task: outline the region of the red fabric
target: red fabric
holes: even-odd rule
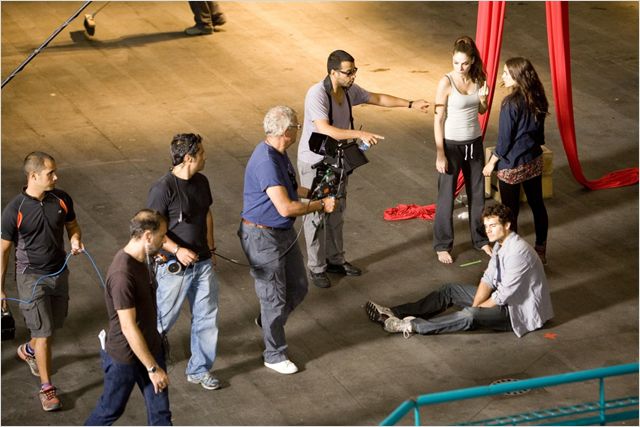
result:
[[[487,75],[487,84],[490,88],[488,99],[488,109],[486,113],[479,116],[483,139],[485,134],[494,94],[502,39],[505,5],[505,1],[480,1],[478,5],[477,28],[475,41],[484,64]],[[401,204],[394,208],[384,210],[384,219],[390,221],[418,218],[429,220],[433,220],[435,216],[436,204],[422,206]],[[464,187],[464,177],[460,171],[455,192],[456,197]]]
[[[384,219],[388,221],[396,221],[417,218],[428,220],[433,220],[435,213],[435,205],[423,206],[419,206],[414,204],[408,205],[401,204],[393,208],[389,208],[384,211]]]
[[[568,2],[546,1],[546,14],[549,52],[552,82],[558,127],[561,135],[564,148],[570,167],[575,179],[582,185],[591,190],[611,188],[638,184],[638,168],[628,168],[612,172],[596,180],[587,180],[584,175],[578,157],[573,111],[570,58],[570,44],[568,14]]]

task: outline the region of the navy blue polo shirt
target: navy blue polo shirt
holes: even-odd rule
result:
[[[498,137],[498,141],[494,153],[499,159],[496,170],[511,169],[524,163],[528,163],[542,154],[541,145],[545,144],[544,133],[544,126],[545,116],[540,116],[537,121],[533,113],[527,109],[522,99],[508,99],[503,104],[500,111]]]
[[[245,170],[242,217],[254,223],[287,230],[293,226],[295,218],[281,216],[265,191],[270,187],[279,186],[285,187],[290,200],[298,201],[297,189],[298,187],[294,169],[286,153],[282,154],[274,148],[262,141],[255,148]]]
[[[57,272],[62,266],[66,257],[64,242],[65,223],[75,220],[76,216],[71,197],[62,190],[55,189],[46,192],[42,201],[34,198],[23,192],[17,196],[7,205],[2,213],[2,227],[0,235],[3,240],[12,241],[16,248],[16,261],[18,273],[41,274],[48,274]]]

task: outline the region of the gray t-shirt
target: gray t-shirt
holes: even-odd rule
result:
[[[323,80],[312,86],[308,91],[305,98],[304,119],[303,131],[298,147],[298,161],[303,161],[309,163],[314,164],[323,159],[323,157],[312,152],[309,147],[309,140],[312,133],[318,131],[313,121],[318,120],[330,120],[329,113],[329,97],[325,91],[323,84]],[[350,129],[350,121],[349,106],[345,97],[341,105],[339,104],[331,97],[333,121],[332,125],[337,128],[346,129]],[[354,83],[348,91],[352,107],[369,101],[369,92]]]

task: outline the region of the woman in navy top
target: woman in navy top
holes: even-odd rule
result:
[[[500,195],[503,203],[511,209],[514,217],[510,227],[512,231],[517,232],[517,219],[519,211],[520,190],[521,184],[533,213],[536,237],[535,248],[543,263],[546,264],[546,247],[548,228],[548,217],[542,194],[542,176],[543,162],[541,146],[545,143],[544,136],[544,126],[545,118],[548,113],[548,103],[543,86],[530,60],[520,57],[507,59],[503,72],[502,79],[505,87],[511,89],[510,93],[502,102],[499,121],[498,142],[495,150],[483,171],[484,176],[490,176],[493,170],[497,169]]]

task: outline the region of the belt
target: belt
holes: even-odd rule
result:
[[[272,230],[276,228],[268,226],[265,225],[257,224],[243,218],[242,219],[242,223],[260,229],[265,229]]]

